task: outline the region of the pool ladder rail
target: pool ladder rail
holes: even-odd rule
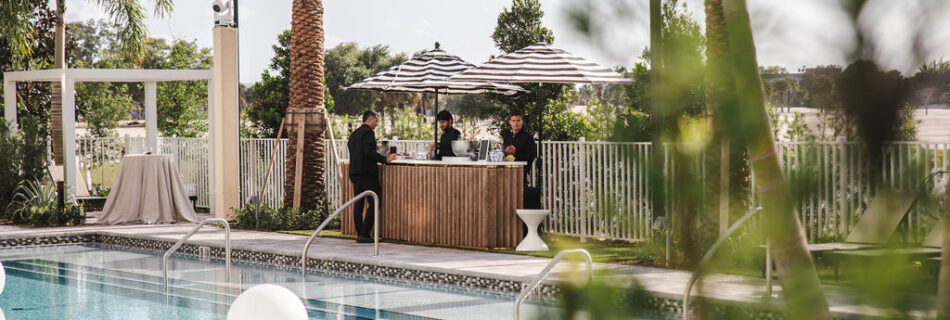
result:
[[[520,305],[527,297],[531,293],[539,286],[541,282],[551,271],[556,264],[561,260],[564,255],[573,253],[580,254],[585,259],[587,274],[587,282],[590,283],[592,278],[592,259],[590,253],[584,249],[571,249],[561,251],[554,256],[545,267],[520,293],[515,300],[513,310],[515,320],[520,320]]]
[[[230,284],[231,266],[230,228],[227,220],[220,218],[211,218],[202,221],[164,253],[162,260],[163,284],[164,291],[167,295],[168,289],[168,269],[167,262],[169,257],[184,244],[184,242],[200,230],[204,226],[210,224],[219,224],[223,226],[225,230],[225,248],[226,252],[225,256],[226,260],[226,282]]]
[[[374,252],[373,257],[377,257],[379,253],[379,201],[378,196],[375,192],[368,190],[357,195],[339,207],[318,226],[308,239],[302,251],[300,263],[302,277],[306,275],[306,255],[312,243],[318,235],[330,222],[334,218],[346,208],[351,205],[361,200],[366,197],[370,197],[373,199],[374,211],[374,223],[373,227],[374,237]]]

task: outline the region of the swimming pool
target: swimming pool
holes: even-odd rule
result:
[[[258,284],[269,283],[286,287],[303,299],[311,319],[506,319],[511,317],[513,298],[506,296],[449,290],[312,272],[302,280],[298,269],[263,266],[234,262],[231,274],[232,286],[225,283],[224,262],[176,255],[169,260],[169,294],[165,295],[162,285],[161,255],[155,252],[111,247],[95,244],[70,245],[0,249],[0,258],[7,272],[6,286],[0,297],[0,306],[7,319],[224,319],[230,303],[243,290]],[[525,318],[552,310],[551,306],[535,302],[527,302],[521,309]]]

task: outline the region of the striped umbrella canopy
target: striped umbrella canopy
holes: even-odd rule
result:
[[[435,93],[435,111],[438,112],[438,94],[468,94],[491,93],[506,95],[514,95],[528,92],[527,90],[515,85],[485,81],[448,81],[449,77],[458,73],[475,67],[474,65],[463,60],[457,56],[448,53],[441,49],[439,43],[435,42],[435,48],[402,64],[392,67],[360,82],[344,88],[348,89],[370,90],[388,92]],[[434,141],[438,144],[438,125],[436,121],[434,132]]]
[[[543,43],[530,46],[496,58],[480,66],[466,70],[450,77],[451,81],[467,82],[472,81],[480,81],[510,83],[545,83],[564,84],[627,83],[631,80],[612,70],[558,48]]]
[[[480,81],[511,83],[539,83],[539,91],[543,90],[543,84],[598,84],[629,83],[631,80],[612,70],[558,48],[549,45],[545,43],[539,43],[493,59],[486,63],[459,73],[453,76],[448,80],[461,82]],[[543,104],[541,92],[538,93],[538,106]],[[539,145],[543,138],[543,132],[539,131],[538,137]],[[538,160],[542,160],[542,154],[539,149]],[[543,119],[543,109],[541,109],[542,115],[538,118]],[[540,175],[540,169],[536,172]]]
[[[458,73],[475,67],[474,65],[463,60],[457,56],[448,53],[439,48],[439,43],[435,43],[435,48],[402,64],[392,67],[360,82],[347,87],[346,89],[354,89],[397,92],[461,94],[494,93],[508,95],[513,95],[528,92],[519,86],[489,81],[448,81],[449,77]]]

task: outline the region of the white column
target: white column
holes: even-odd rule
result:
[[[228,208],[240,208],[239,133],[238,86],[237,37],[237,29],[228,27],[214,27],[213,32],[213,80],[214,107],[211,122],[213,126],[213,144],[210,153],[214,155],[214,180],[213,185],[214,203],[212,207],[214,217],[225,218],[231,215]]]
[[[16,95],[16,81],[4,81],[3,85],[4,99],[4,121],[7,121],[10,125],[11,133],[15,133],[17,129],[17,117],[16,112],[17,108]]]
[[[146,146],[154,153],[158,153],[157,138],[158,133],[157,128],[157,85],[155,81],[145,82],[144,90],[145,96],[145,111],[146,133]]]
[[[74,195],[77,189],[77,172],[75,130],[75,100],[74,81],[72,78],[64,76],[62,83],[62,113],[63,145],[64,161],[63,165],[64,171],[64,179],[69,191],[68,193],[70,201],[74,199]]]
[[[213,78],[207,81],[208,97],[208,104],[207,109],[209,128],[209,133],[207,139],[208,150],[207,148],[209,170],[208,171],[208,180],[209,184],[208,188],[209,192],[210,211],[213,216],[217,211],[215,209],[215,187],[218,182],[215,181],[215,168],[216,158],[214,150],[215,150],[215,124],[214,117],[215,113],[214,102],[214,80]]]

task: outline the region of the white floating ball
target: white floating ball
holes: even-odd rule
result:
[[[5,282],[6,278],[5,273],[5,269],[3,266],[2,262],[0,262],[0,293],[1,295],[5,286]],[[0,313],[0,320],[2,320],[2,313]]]
[[[255,320],[264,319],[287,320],[304,320],[308,319],[307,312],[300,298],[296,296],[293,292],[283,287],[270,284],[262,284],[251,288],[245,291],[236,298],[230,308],[227,315],[227,320]]]

